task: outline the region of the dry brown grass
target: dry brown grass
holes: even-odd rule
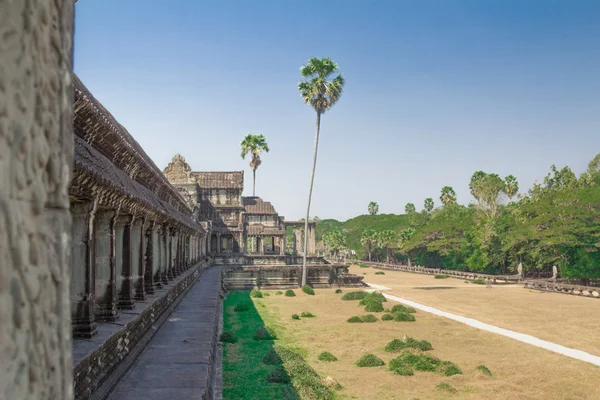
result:
[[[306,350],[306,360],[323,376],[333,376],[344,388],[340,393],[340,398],[369,399],[436,399],[445,398],[477,400],[534,399],[600,399],[600,368],[495,334],[474,329],[463,324],[419,311],[416,315],[418,321],[409,323],[381,321],[371,324],[348,324],[346,318],[362,313],[357,301],[344,301],[332,290],[317,290],[315,297],[300,293],[294,298],[273,296],[258,300],[267,306],[257,308],[261,314],[269,314],[264,320],[277,320],[283,327],[281,340]],[[418,372],[409,377],[395,375],[387,369],[387,363],[398,354],[385,353],[383,348],[392,339],[401,338],[405,335],[430,341],[435,349],[427,354],[454,362],[462,369],[463,375],[444,377],[432,373]],[[374,353],[386,362],[385,367],[359,368],[353,364],[365,353]],[[446,381],[458,390],[457,394],[445,395],[436,390],[435,385]],[[317,356],[325,350],[338,356],[338,362],[329,363],[317,361]],[[295,321],[290,319],[291,315],[303,310],[311,311],[319,317]],[[480,364],[486,365],[495,376],[489,378],[475,369]],[[387,272],[378,283],[390,285]],[[448,291],[435,291],[436,296],[443,296]],[[372,269],[368,280],[375,282]],[[431,305],[440,303],[439,299]]]
[[[373,274],[378,270],[351,267],[350,272],[355,273],[367,271],[364,281],[384,285],[392,289],[386,293],[392,294],[446,311],[473,318],[500,327],[535,336],[539,338],[584,351],[600,356],[600,299],[586,298],[556,293],[544,292],[525,289],[520,285],[495,285],[491,288],[487,288],[483,285],[468,284],[460,279],[451,278],[440,280],[428,275],[416,274],[394,271],[388,271],[382,276]],[[437,286],[452,287],[452,289],[423,290],[418,287]]]

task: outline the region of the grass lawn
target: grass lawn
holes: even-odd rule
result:
[[[275,296],[272,290],[270,296],[253,300],[255,311],[245,316],[231,310],[239,300],[249,300],[247,292],[231,292],[226,301],[225,329],[233,329],[240,338],[240,342],[234,345],[226,345],[224,364],[224,399],[285,399],[291,385],[272,385],[265,383],[265,377],[272,368],[261,364],[262,357],[273,343],[252,343],[253,332],[263,323],[275,329],[278,339],[274,342],[298,350],[322,378],[330,376],[341,384],[342,389],[335,392],[337,399],[438,399],[442,398],[478,400],[531,399],[600,399],[600,368],[497,335],[475,329],[459,323],[419,311],[414,322],[381,321],[382,313],[372,313],[379,318],[375,323],[347,323],[348,318],[367,314],[357,301],[341,301],[342,294],[335,294],[333,289],[318,290],[313,297],[296,290],[296,297]],[[434,348],[424,354],[455,363],[463,373],[447,377],[438,372],[415,371],[413,376],[398,376],[389,370],[390,361],[400,354],[385,352],[384,347],[394,339],[403,339],[405,335],[430,342]],[[382,366],[359,368],[354,364],[369,352],[386,363]],[[319,361],[319,354],[329,351],[338,361]],[[309,311],[317,317],[294,319],[290,316]],[[492,376],[487,375],[477,368],[480,364],[490,369]],[[309,398],[298,390],[291,394],[303,399]],[[443,303],[443,291],[439,290],[437,304]],[[378,283],[387,285],[385,272]],[[385,302],[385,308],[390,308],[397,303]]]

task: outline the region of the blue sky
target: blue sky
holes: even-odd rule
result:
[[[184,156],[194,170],[245,170],[247,195],[251,195],[251,168],[240,158],[239,143],[246,133],[264,133],[271,148],[257,172],[257,195],[274,203],[280,215],[293,220],[305,215],[316,113],[301,101],[297,88],[300,67],[310,56],[330,57],[338,63],[347,81],[340,102],[323,116],[319,152],[311,215],[344,220],[367,212],[368,201],[378,201],[381,213],[401,213],[408,201],[421,208],[425,197],[432,197],[438,206],[441,186],[453,185],[462,204],[471,201],[468,189],[469,177],[477,170],[517,176],[523,190],[544,177],[551,165],[568,166],[580,174],[600,148],[600,1],[498,1],[486,0],[458,1],[301,1],[85,0],[76,4],[75,71],[90,90],[134,136],[161,170],[178,151]]]

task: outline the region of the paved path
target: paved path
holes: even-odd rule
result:
[[[220,268],[212,267],[203,271],[197,281],[153,338],[108,398],[112,400],[188,400],[213,399],[212,391],[213,369],[210,363],[216,348],[216,327],[219,322],[219,310]]]
[[[538,347],[569,357],[593,364],[600,367],[600,357],[580,350],[570,348],[529,335],[494,326],[480,321],[441,310],[390,294],[382,293],[387,299],[402,303],[417,309],[454,320],[476,328],[498,334]],[[374,289],[383,290],[391,290],[390,288],[380,285],[365,283]],[[373,291],[371,288],[366,291]]]

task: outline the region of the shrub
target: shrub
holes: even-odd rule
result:
[[[344,300],[361,300],[365,298],[366,297],[368,293],[361,291],[357,292],[349,292],[343,295],[341,299]]]
[[[375,272],[375,275],[385,275],[385,273],[381,271],[377,271],[379,272]]]
[[[378,320],[376,316],[371,314],[368,314],[360,317],[363,322],[370,323],[376,322]]]
[[[293,314],[291,318],[295,320],[300,320],[300,316],[297,314]]]
[[[385,313],[387,314],[384,314],[381,318],[382,321],[386,321],[393,320],[393,315],[389,313]]]
[[[372,301],[376,301],[380,303],[385,302],[387,302],[387,300],[383,294],[376,292],[371,292],[373,293],[369,293],[362,299],[361,300],[359,304],[361,305],[365,305],[370,302]]]
[[[443,274],[438,274],[440,275],[435,275],[434,279],[444,279],[449,278],[449,275]]]
[[[422,351],[428,351],[433,349],[431,343],[425,340],[417,340],[411,337],[407,337],[403,340],[395,339],[388,343],[385,348],[385,352],[398,352],[402,350],[407,348],[411,348],[418,349]]]
[[[234,333],[226,331],[225,331],[221,333],[220,337],[220,341],[224,343],[230,343],[232,344],[237,343],[238,339]]]
[[[413,322],[416,320],[414,316],[411,314],[398,312],[398,313],[393,313],[394,321],[399,322]]]
[[[335,293],[338,294],[342,293],[342,290],[340,289],[336,289]]]
[[[391,312],[394,313],[400,312],[403,313],[416,313],[416,311],[414,308],[405,306],[401,304],[398,304],[393,306]]]
[[[309,312],[302,312],[301,315],[301,317],[306,318],[312,318],[317,316]]]
[[[254,298],[261,298],[263,297],[263,293],[259,290],[255,288],[256,289],[252,289],[250,296]]]
[[[329,352],[323,352],[318,356],[318,360],[321,361],[333,362],[339,360],[334,355]]]
[[[442,363],[441,372],[446,376],[450,376],[462,374],[462,370],[455,364],[451,362],[444,362]]]
[[[305,286],[302,286],[302,291],[307,294],[309,295],[313,295],[315,294],[313,288],[307,285],[303,285]]]
[[[492,374],[490,370],[484,365],[480,365],[476,367],[476,369],[486,375],[491,376],[492,376]]]
[[[383,304],[375,300],[371,300],[366,304],[365,309],[366,312],[383,312],[384,310]]]
[[[456,393],[457,391],[456,389],[452,387],[449,383],[443,382],[436,386],[436,389],[440,391],[444,391],[450,393]]]
[[[368,268],[371,266],[361,263],[359,264],[358,264],[360,268]]]
[[[250,304],[246,302],[242,303],[239,303],[235,306],[234,311],[238,312],[242,312],[247,311],[250,309]]]
[[[420,360],[419,356],[411,353],[404,353],[398,357],[391,360],[389,364],[389,369],[393,371],[403,366],[409,366],[413,367],[411,366]]]
[[[465,280],[464,283],[468,283],[466,284],[471,283],[469,281]]]
[[[407,365],[402,365],[397,368],[393,370],[394,374],[400,375],[403,376],[410,376],[414,375],[414,373],[413,368]]]
[[[283,292],[282,291],[279,291],[275,292],[275,295],[283,295]]]
[[[436,371],[437,368],[440,363],[440,360],[436,358],[427,356],[420,356],[418,361],[417,362],[413,364],[414,369],[418,371],[428,371],[432,372]]]
[[[295,297],[295,292],[293,290],[289,289],[287,291],[286,289],[285,296],[288,297]]]
[[[282,364],[282,360],[275,350],[271,347],[267,352],[263,358],[262,362],[265,364],[272,365],[277,365]]]
[[[262,296],[265,297],[271,296],[270,295],[270,293],[266,292],[262,292]]]
[[[477,284],[484,285],[486,283],[484,279],[479,278],[474,280],[473,279],[472,283]]]
[[[278,367],[272,371],[268,374],[266,379],[270,383],[288,383],[290,382],[290,378],[286,370],[282,367]]]
[[[359,367],[370,367],[381,366],[385,364],[384,361],[377,357],[376,355],[372,354],[366,354],[357,361],[356,364]]]
[[[346,321],[349,323],[361,323],[363,322],[361,318],[358,316],[353,316]]]
[[[254,335],[254,340],[272,340],[276,339],[276,335],[272,331],[268,329],[263,326],[257,329]]]

